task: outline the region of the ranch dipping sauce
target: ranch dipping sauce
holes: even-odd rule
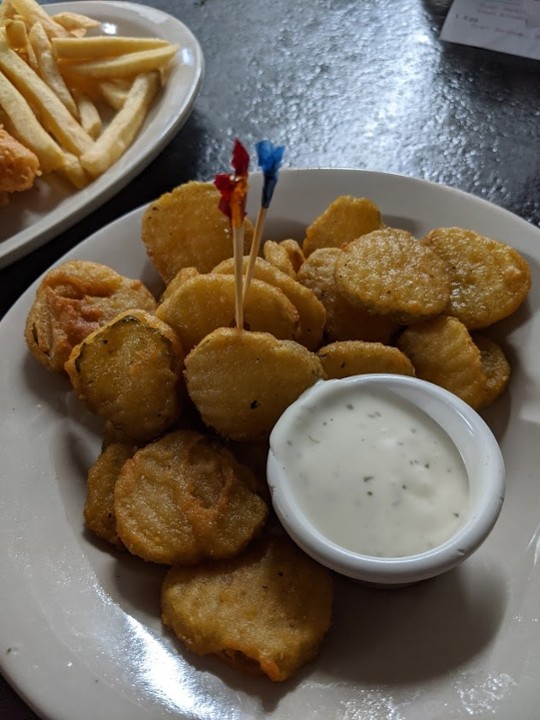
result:
[[[365,390],[356,394],[336,393],[319,402],[304,405],[285,435],[273,436],[272,441],[275,453],[286,472],[298,504],[310,521],[330,540],[341,547],[366,555],[382,557],[401,557],[425,552],[445,542],[459,527],[466,512],[469,499],[469,483],[463,460],[450,438],[436,422],[412,403],[382,388]]]

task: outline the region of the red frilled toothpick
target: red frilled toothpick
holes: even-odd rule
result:
[[[221,194],[219,209],[229,218],[233,237],[234,274],[235,278],[235,320],[237,328],[243,328],[244,324],[243,313],[243,265],[244,243],[244,223],[248,184],[249,162],[249,154],[237,138],[234,144],[231,164],[234,170],[234,174],[221,173],[216,175],[214,183]]]

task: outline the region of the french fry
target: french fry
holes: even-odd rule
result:
[[[54,38],[52,43],[56,57],[67,59],[96,59],[114,57],[128,53],[171,47],[168,41],[158,38],[148,38],[117,36],[97,36],[80,38]]]
[[[98,21],[85,15],[69,12],[62,12],[52,16],[52,20],[77,37],[81,37],[85,35],[88,29],[99,27],[102,24]]]
[[[86,132],[95,140],[100,135],[102,128],[102,120],[95,104],[86,94],[79,90],[74,90],[74,96],[77,103],[81,125]]]
[[[92,148],[81,156],[81,163],[83,167],[90,175],[94,177],[102,173],[112,165],[124,152],[134,139],[145,118],[151,104],[160,86],[160,78],[158,72],[142,74],[136,77],[123,107],[115,116],[111,122],[94,144]]]
[[[124,78],[144,73],[148,73],[163,67],[171,61],[178,50],[178,45],[166,44],[168,46],[124,54],[116,57],[94,61],[80,62],[71,62],[60,59],[61,71],[64,75],[75,76],[79,75],[91,77],[97,79],[107,79]]]
[[[4,74],[29,101],[45,127],[62,146],[66,150],[80,156],[91,148],[94,141],[84,130],[49,87],[7,44],[5,33],[0,32],[0,69]]]
[[[70,33],[58,23],[54,21],[42,7],[34,0],[9,0],[12,6],[24,19],[29,29],[35,22],[41,22],[49,38],[56,37],[69,37]]]
[[[101,96],[109,106],[118,112],[124,105],[133,82],[127,80],[124,82],[111,80],[101,82],[98,86],[99,92]]]
[[[8,43],[11,48],[17,51],[22,51],[26,53],[27,43],[27,35],[26,26],[23,20],[7,19],[5,22],[5,28],[7,40]]]
[[[65,159],[65,153],[40,124],[26,100],[4,75],[0,71],[0,106],[3,110],[6,129],[19,141],[34,152],[38,158],[43,172],[48,172],[56,170],[64,165]]]
[[[52,49],[50,41],[41,23],[38,22],[33,25],[28,34],[28,39],[34,51],[37,61],[39,74],[42,79],[58,97],[74,118],[79,119],[79,111],[76,103],[59,71]]]
[[[76,188],[80,189],[86,186],[90,179],[82,166],[79,158],[69,153],[64,153],[63,163],[57,170],[57,172],[69,180]]]

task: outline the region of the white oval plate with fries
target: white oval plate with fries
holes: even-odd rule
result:
[[[514,245],[529,260],[534,274],[532,291],[526,303],[500,332],[514,368],[509,390],[484,414],[502,447],[508,478],[506,499],[496,528],[481,549],[459,568],[432,581],[399,590],[373,590],[338,577],[333,625],[318,657],[293,680],[281,684],[241,675],[218,660],[191,655],[162,627],[159,617],[159,585],[163,570],[122,553],[113,553],[92,539],[83,526],[86,469],[95,461],[101,439],[100,430],[69,391],[67,379],[51,375],[30,356],[21,332],[38,283],[29,289],[0,323],[4,370],[0,382],[3,412],[0,421],[2,484],[0,499],[0,667],[21,695],[44,717],[60,720],[195,718],[209,720],[231,718],[364,718],[418,720],[425,718],[474,718],[536,720],[540,700],[539,537],[538,429],[540,421],[540,231],[509,212],[462,192],[414,179],[365,171],[343,170],[283,170],[269,212],[266,237],[302,239],[305,227],[340,193],[368,197],[381,208],[385,222],[420,235],[435,226],[466,226]],[[156,281],[138,237],[143,209],[138,209],[88,238],[65,257],[104,262],[126,275]],[[260,200],[260,177],[250,178],[249,213],[253,220]]]
[[[164,82],[152,99],[142,99],[148,103],[147,115],[138,133],[122,155],[107,169],[111,144],[99,147],[96,139],[94,158],[89,160],[95,178],[79,190],[66,179],[53,172],[47,173],[36,180],[34,187],[23,192],[12,193],[8,204],[0,208],[0,268],[30,252],[73,224],[110,198],[146,167],[171,139],[188,117],[202,83],[204,72],[204,59],[198,41],[187,27],[178,19],[151,7],[127,2],[84,1],[43,5],[43,9],[50,16],[60,16],[64,13],[90,17],[100,23],[97,27],[88,29],[85,39],[105,35],[108,43],[119,37],[140,38],[154,38],[158,44],[167,41],[168,47],[151,50],[158,53],[167,52],[174,46],[178,48]],[[95,62],[78,71],[79,85],[84,88],[100,70]],[[119,111],[110,108],[119,99],[113,96],[103,114],[105,127]],[[60,61],[75,66],[78,60],[66,58]],[[64,55],[75,52],[69,47],[61,47]],[[18,66],[12,72],[20,74]],[[97,51],[94,47],[91,51],[94,56]],[[139,113],[134,108],[133,117]],[[143,46],[133,50],[145,50]]]

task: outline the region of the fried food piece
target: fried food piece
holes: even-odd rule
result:
[[[141,442],[153,439],[170,427],[179,417],[185,402],[184,395],[185,391],[182,374],[183,366],[183,351],[177,336],[170,327],[152,315],[140,310],[131,310],[120,314],[103,327],[92,333],[81,343],[74,348],[65,367],[77,394],[93,412],[109,421],[118,429],[136,442]]]
[[[348,244],[336,261],[335,274],[338,289],[348,301],[368,312],[387,316],[401,323],[407,324],[438,315],[446,308],[450,293],[450,282],[445,265],[440,257],[406,231],[392,228],[385,228],[366,235]]]
[[[368,373],[388,373],[408,375],[413,376],[415,373],[413,365],[406,355],[397,348],[375,342],[353,341],[339,341],[321,348],[317,354],[320,359],[326,374],[328,378],[339,378]]]
[[[240,464],[249,468],[251,474],[251,478],[255,480],[255,485],[253,489],[271,506],[271,498],[267,478],[266,468],[268,459],[269,447],[269,442],[265,441],[260,443],[240,442],[231,442],[227,445]]]
[[[392,336],[399,329],[399,323],[389,318],[378,315],[373,315],[348,302],[338,289],[335,277],[335,267],[337,258],[341,256],[342,250],[338,248],[323,248],[313,251],[300,268],[297,278],[299,282],[311,289],[324,306],[326,310],[326,320],[325,331],[328,339],[336,341],[355,340],[361,340],[371,342],[381,342],[387,344]]]
[[[480,350],[482,366],[486,379],[486,388],[484,396],[480,404],[482,408],[486,407],[495,401],[505,390],[509,382],[511,374],[511,367],[500,345],[491,339],[479,333],[474,333],[472,336],[476,345]]]
[[[317,655],[321,643],[331,624],[333,593],[333,583],[329,572],[306,555],[286,537],[280,535],[260,544],[232,561],[201,565],[196,568],[174,567],[169,570],[162,587],[162,618],[189,650],[199,655],[215,654],[231,666],[251,675],[266,674],[273,682],[286,680]]]
[[[410,326],[398,338],[397,345],[410,359],[419,378],[432,382],[452,392],[477,410],[482,404],[486,395],[487,381],[480,351],[473,341],[466,327],[458,319],[451,316],[440,316],[440,317]]]
[[[38,157],[4,130],[0,124],[0,206],[8,201],[10,193],[26,191],[32,187],[36,178],[41,174]]]
[[[47,368],[57,371],[63,370],[74,346],[83,341],[89,334],[105,324],[121,312],[128,309],[137,308],[153,312],[157,306],[153,296],[140,280],[126,278],[105,265],[87,261],[74,260],[65,262],[46,273],[38,288],[26,321],[25,338],[30,352]]]
[[[235,315],[235,280],[233,276],[215,273],[197,275],[187,280],[158,307],[156,315],[176,331],[187,352],[213,330],[219,327],[230,327],[234,325]],[[280,339],[295,339],[299,332],[299,312],[282,291],[272,285],[260,280],[254,280],[250,283],[244,306],[244,315],[245,327],[251,330],[268,332]]]
[[[150,561],[167,564],[178,563],[195,563],[205,558],[221,559],[231,557],[240,552],[261,529],[267,517],[268,511],[266,504],[252,489],[253,479],[247,480],[249,470],[238,463],[232,454],[220,443],[202,434],[189,430],[179,430],[169,434],[137,451],[123,466],[115,488],[114,508],[118,534],[130,552]]]
[[[357,198],[349,196],[338,196],[326,209],[306,230],[306,236],[303,243],[303,251],[306,258],[316,249],[324,247],[339,247],[354,240],[383,226],[379,208],[370,200],[366,198]]]
[[[220,192],[210,183],[191,181],[176,188],[171,192],[163,195],[149,206],[143,215],[142,226],[142,238],[153,265],[167,284],[182,267],[195,267],[201,272],[208,272],[221,261],[232,256],[233,244],[228,218],[219,210]],[[246,218],[245,225],[245,251],[248,253],[253,233],[252,224]]]
[[[298,310],[300,317],[300,332],[297,341],[310,350],[316,350],[321,345],[326,316],[325,308],[312,291],[262,258],[257,258],[253,270],[253,278],[264,281],[280,289],[288,298]],[[214,273],[234,274],[234,263],[232,258],[219,264],[213,271]],[[243,262],[243,270],[245,275],[249,260],[246,256]]]
[[[279,340],[268,333],[243,331],[232,328],[219,328],[208,335],[186,357],[185,376],[189,395],[199,411],[204,422],[228,439],[260,442],[266,439],[275,423],[284,410],[305,390],[319,379],[324,378],[324,372],[320,360],[303,346],[293,341]]]
[[[434,229],[422,239],[422,243],[437,253],[445,261],[451,282],[451,293],[446,313],[458,317],[469,329],[484,328],[514,313],[525,299],[531,287],[531,272],[527,261],[513,248],[498,241],[473,231],[456,227]]]
[[[114,512],[114,489],[123,465],[135,452],[136,446],[121,442],[110,442],[103,449],[96,461],[89,471],[87,481],[87,494],[84,509],[84,516],[87,527],[99,537],[118,547],[123,547],[116,530],[116,520]]]
[[[300,245],[294,240],[290,239],[279,242],[268,240],[263,244],[263,256],[266,261],[273,265],[286,274],[295,279],[298,271],[305,259]]]
[[[160,297],[160,302],[162,303],[175,293],[178,288],[186,281],[199,274],[198,270],[194,267],[186,267],[179,270],[165,288]]]

